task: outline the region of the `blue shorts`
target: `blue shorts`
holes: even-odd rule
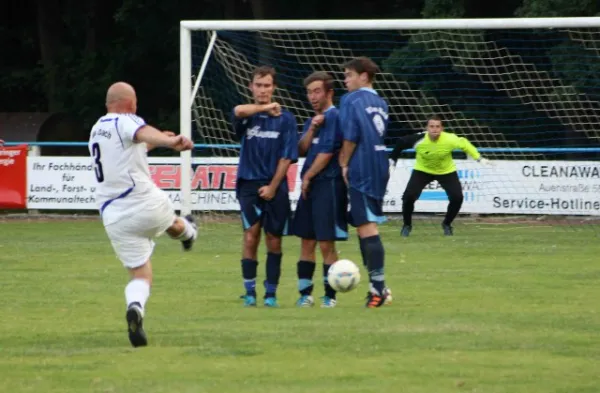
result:
[[[320,241],[334,241],[347,240],[348,236],[347,219],[347,189],[343,179],[321,179],[311,183],[309,192],[305,200],[300,196],[292,224],[292,233],[297,236],[303,239],[310,239]]]
[[[386,219],[383,213],[383,200],[379,200],[365,194],[360,191],[350,187],[349,194],[350,208],[348,221],[352,226],[357,227],[369,223],[375,223],[379,224],[385,222]]]
[[[288,235],[288,227],[291,220],[291,211],[287,183],[283,181],[277,191],[273,199],[269,201],[263,199],[259,196],[258,191],[262,186],[269,184],[269,181],[251,181],[239,179],[237,185],[237,195],[240,207],[242,223],[244,231],[248,229],[259,221],[265,232],[277,236],[281,236]]]

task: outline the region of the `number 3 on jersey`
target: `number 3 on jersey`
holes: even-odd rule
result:
[[[101,184],[104,180],[104,177],[103,170],[101,162],[101,154],[100,147],[98,143],[93,143],[92,146],[92,152],[94,159],[94,165],[95,163],[94,169],[97,181]]]

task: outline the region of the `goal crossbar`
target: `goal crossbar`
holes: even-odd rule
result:
[[[358,30],[362,29],[379,30],[390,30],[397,29],[408,30],[431,29],[501,29],[542,28],[575,28],[596,27],[600,26],[600,17],[549,17],[547,18],[500,18],[478,19],[387,19],[333,20],[221,20],[195,21],[185,20],[180,22],[181,28],[192,30],[241,30],[246,31],[269,30]]]

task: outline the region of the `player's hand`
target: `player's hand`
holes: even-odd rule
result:
[[[4,140],[1,140],[0,138],[0,146],[3,146],[4,144]]]
[[[342,174],[344,181],[347,187],[348,185],[349,187],[348,176],[348,167],[346,166],[347,167],[342,167]]]
[[[323,114],[320,114],[313,117],[311,123],[311,128],[313,128],[313,130],[318,130],[322,125],[324,123],[325,117]]]
[[[495,166],[495,163],[492,161],[488,159],[482,157],[477,161],[483,165],[490,166]]]
[[[269,201],[273,199],[275,195],[276,191],[275,188],[270,185],[266,185],[261,187],[260,187],[258,191],[260,197],[265,200]]]
[[[276,102],[273,102],[267,105],[267,110],[266,110],[269,115],[274,116],[276,117],[281,115],[281,106],[280,104]]]
[[[307,199],[308,193],[309,192],[311,179],[305,175],[302,180],[301,190],[303,199]]]
[[[181,135],[179,135],[171,137],[171,148],[177,151],[184,151],[193,149],[193,142],[189,139],[188,138]]]

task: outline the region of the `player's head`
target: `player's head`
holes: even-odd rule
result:
[[[256,104],[267,104],[271,103],[273,94],[276,86],[276,72],[274,68],[269,66],[258,66],[252,73],[250,87],[252,94]]]
[[[442,132],[443,130],[443,123],[441,117],[437,115],[434,115],[428,120],[427,125],[427,131],[428,135],[431,140],[437,140]]]
[[[106,105],[108,113],[136,113],[137,109],[137,99],[135,91],[133,87],[127,83],[123,82],[118,82],[111,85],[107,91],[106,100]]]
[[[334,82],[333,78],[328,72],[318,71],[309,75],[304,81],[304,85],[306,89],[308,99],[315,112],[321,113],[331,106],[333,104],[334,86]]]
[[[370,59],[366,57],[359,57],[349,61],[343,65],[344,73],[344,83],[348,91],[353,91],[365,87],[371,87],[374,79],[379,70],[378,65]]]

